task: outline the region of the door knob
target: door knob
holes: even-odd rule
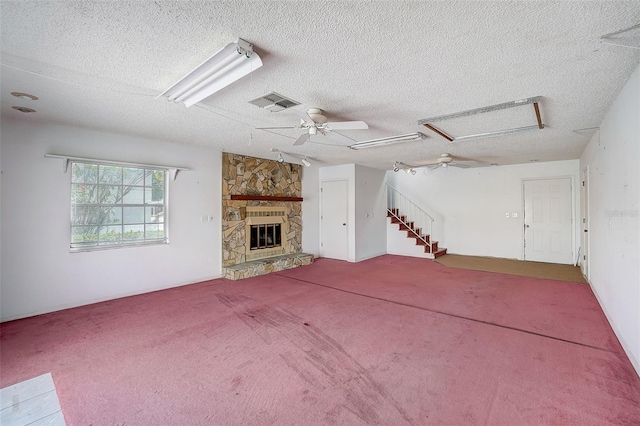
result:
[[[529,225],[527,224],[523,225],[526,227],[524,228],[529,228]]]
[[[346,226],[346,223],[341,224],[344,226]]]

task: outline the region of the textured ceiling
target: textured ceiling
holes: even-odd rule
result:
[[[588,129],[598,126],[612,102],[640,61],[640,50],[603,44],[600,36],[640,23],[640,1],[481,2],[353,1],[111,1],[1,1],[2,44],[1,59],[2,115],[18,118],[66,124],[188,144],[208,145],[231,152],[272,158],[271,147],[312,157],[329,164],[355,163],[389,170],[393,160],[422,164],[445,152],[477,161],[479,165],[577,159],[588,142]],[[450,143],[416,123],[420,119],[541,95],[542,118],[547,128],[503,136]],[[217,50],[240,37],[253,43],[265,66],[190,109],[155,97]],[[330,121],[364,120],[370,129],[340,132],[358,141],[420,131],[428,134],[426,140],[356,151],[316,136],[302,146],[291,146],[302,130],[259,130],[254,127],[296,125],[300,121],[291,111],[272,113],[247,102],[273,90],[302,103],[298,108],[322,107]],[[440,124],[457,136],[537,123],[531,105],[505,111]],[[41,98],[33,103],[10,96],[13,91],[28,92]],[[25,115],[10,108],[14,105],[33,107],[38,113]]]

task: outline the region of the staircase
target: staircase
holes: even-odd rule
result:
[[[433,218],[390,185],[387,184],[387,215],[390,219],[392,224],[398,224],[401,232],[406,232],[407,238],[414,239],[416,248],[420,247],[424,255],[420,257],[436,258],[446,254],[447,249],[438,247],[438,241],[431,240]]]

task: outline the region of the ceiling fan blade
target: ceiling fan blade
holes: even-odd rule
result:
[[[325,131],[324,134],[327,138],[331,139],[334,141],[347,144],[352,144],[356,141],[341,134],[336,132],[329,131]]]
[[[455,162],[451,162],[453,163],[449,163],[449,166],[453,167],[464,168],[470,168],[471,166],[467,164]]]
[[[364,130],[369,128],[365,122],[361,121],[346,121],[342,122],[327,122],[327,127],[332,130]]]
[[[419,162],[415,163],[418,165],[415,167],[420,167],[437,166],[441,164],[435,161],[431,161],[433,162]]]
[[[256,129],[265,129],[263,130],[270,129],[296,129],[301,127],[299,126],[277,126],[275,127],[256,127]]]
[[[305,111],[303,111],[296,109],[291,109],[291,111],[304,121],[313,125],[314,121]]]
[[[304,133],[295,141],[293,145],[295,146],[304,144],[309,138],[310,137],[309,133]]]
[[[442,164],[431,164],[427,166],[429,170],[434,170],[442,166],[440,165]]]

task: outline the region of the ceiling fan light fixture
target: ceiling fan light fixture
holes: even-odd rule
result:
[[[413,133],[395,136],[370,140],[359,142],[355,144],[349,146],[349,148],[354,150],[370,148],[380,146],[388,145],[397,143],[406,142],[412,141],[420,139],[424,139],[424,134],[417,132]]]
[[[253,50],[253,45],[245,40],[239,39],[218,51],[199,66],[190,72],[156,98],[167,97],[169,101],[182,102],[188,107],[208,97],[259,68],[263,65],[261,59]]]

